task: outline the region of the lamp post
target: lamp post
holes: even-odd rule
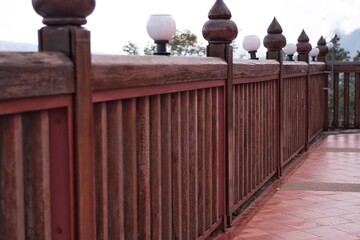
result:
[[[309,52],[310,57],[311,55],[312,61],[316,61],[316,57],[317,57],[320,51],[319,50],[316,46],[315,48],[311,48],[313,49]]]
[[[292,43],[288,43],[283,49],[284,53],[288,56],[288,60],[290,61],[294,61],[293,56],[297,49],[297,48],[296,44]]]
[[[250,55],[250,59],[254,59],[257,60],[256,53],[260,46],[260,39],[258,36],[254,35],[248,35],[250,36],[245,36],[242,43],[243,44],[243,48],[247,51],[248,51]]]
[[[156,51],[153,55],[164,55],[169,56],[171,52],[167,52],[167,43],[168,45],[170,39],[175,35],[176,31],[176,26],[175,22],[173,18],[170,14],[156,14],[150,16],[147,22],[147,24],[146,28],[149,35],[154,41],[156,45]]]
[[[328,42],[326,46],[327,46],[327,47],[331,52],[331,81],[333,80],[334,72],[334,46],[333,42],[329,41],[331,42]]]
[[[328,99],[329,90],[331,94],[332,92],[332,88],[334,80],[334,43],[330,41],[326,45],[329,50],[330,52],[331,50],[331,66],[330,81],[330,85],[328,82],[327,87],[328,93],[327,91],[326,99]],[[324,125],[327,130],[329,124],[328,122],[330,120],[328,119],[328,115],[326,115],[326,121]],[[334,109],[331,110],[331,114],[333,117],[333,111]],[[331,120],[330,123],[332,122]],[[327,101],[326,102],[327,104]]]

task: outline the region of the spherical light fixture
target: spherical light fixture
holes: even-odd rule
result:
[[[309,53],[309,54],[312,58],[312,61],[316,61],[316,57],[318,56],[319,52],[320,52],[318,48],[314,47],[316,48],[312,48],[312,49]]]
[[[173,18],[170,14],[154,14],[149,17],[146,28],[149,35],[154,41],[156,45],[156,51],[153,55],[170,55],[170,54],[166,49],[167,44],[168,44],[170,39],[175,35],[176,31],[176,24]]]
[[[250,36],[245,36],[242,43],[244,49],[249,52],[250,56],[250,59],[259,59],[256,57],[256,53],[260,46],[260,39],[258,36],[254,35],[248,35]]]
[[[292,43],[288,43],[283,49],[284,53],[288,56],[288,60],[290,61],[294,61],[293,58],[294,53],[296,52],[297,48],[296,44]]]

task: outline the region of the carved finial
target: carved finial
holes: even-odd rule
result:
[[[317,48],[319,49],[319,54],[317,58],[318,61],[325,62],[326,60],[326,56],[329,51],[328,47],[326,45],[326,40],[322,37],[324,36],[321,36],[317,43],[318,44]]]
[[[298,38],[297,48],[298,56],[298,60],[301,61],[309,62],[309,52],[311,51],[312,47],[312,45],[308,42],[310,41],[309,38],[304,30],[303,29],[299,37]]]
[[[202,33],[204,38],[210,43],[230,43],[236,38],[238,33],[238,29],[236,23],[231,20],[231,13],[225,3],[221,0],[217,0],[209,12],[208,16],[209,20],[205,23],[202,29]]]
[[[226,5],[223,1],[216,1],[216,2],[211,9],[208,14],[209,19],[231,19],[232,16],[230,11]]]
[[[52,26],[71,25],[80,26],[87,23],[86,17],[90,15],[93,11],[95,7],[95,0],[41,0],[32,0],[33,8],[39,15],[43,17],[43,23],[46,25]]]
[[[286,39],[284,35],[282,33],[282,29],[275,16],[272,22],[269,26],[267,32],[268,33],[265,37],[263,42],[264,46],[268,49],[267,56],[268,59],[274,59],[280,61],[281,61],[279,53],[286,44]]]

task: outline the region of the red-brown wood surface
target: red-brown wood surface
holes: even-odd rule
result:
[[[171,140],[172,131],[171,130],[171,110],[172,106],[171,101],[171,94],[167,94],[161,96],[161,146],[161,175],[162,185],[161,183],[162,193],[162,236],[165,240],[165,238],[171,239],[173,235],[172,218],[172,204],[173,200],[172,191],[172,162],[169,160],[172,158],[171,153],[172,149]]]
[[[339,74],[334,74],[333,85],[333,122],[332,126],[335,128],[336,128],[340,127],[339,120]]]
[[[223,111],[219,110],[222,102],[219,88],[198,89],[194,83],[195,90],[126,99],[114,99],[110,101],[95,103],[94,108],[95,134],[95,145],[97,177],[97,223],[98,237],[104,239],[104,236],[128,239],[141,235],[141,239],[152,239],[156,236],[168,236],[172,239],[192,239],[209,234],[217,228],[222,220],[220,211],[219,198],[220,170],[219,172],[220,160],[225,158],[220,157],[219,124]],[[123,158],[124,164],[122,168],[118,168],[122,160],[117,157],[110,161],[111,156],[109,148]],[[116,218],[124,219],[119,221],[114,219],[116,211],[121,215]],[[123,197],[119,196],[118,185],[123,191]],[[124,235],[113,235],[113,230]],[[119,206],[124,212],[117,211]],[[113,222],[118,224],[112,228]],[[125,229],[120,229],[123,224]]]
[[[110,185],[112,197],[109,200],[108,175],[111,177],[111,172],[108,174],[108,170],[117,172],[113,169],[117,169],[115,164],[119,163],[119,159],[115,158],[115,162],[113,167],[108,169],[108,165],[107,161],[108,157],[108,147],[107,126],[112,124],[107,122],[107,107],[105,103],[94,105],[94,122],[98,124],[94,124],[95,144],[94,158],[97,163],[95,170],[96,194],[96,212],[97,216],[102,216],[97,218],[96,227],[97,239],[102,239],[106,240],[109,239],[109,235],[116,237],[116,235],[112,235],[113,231],[111,230],[114,228],[109,229],[109,219],[115,219],[109,217],[109,212],[113,216],[119,216],[119,203],[121,203],[117,197],[122,189],[115,184]],[[112,209],[109,211],[109,201],[115,201],[115,204],[112,204]],[[116,138],[111,140],[108,144],[117,143]],[[123,223],[117,223],[118,228],[123,229]],[[115,118],[119,116],[114,111],[111,116]],[[112,132],[118,133],[116,128],[112,128]],[[116,156],[116,150],[114,154]]]
[[[95,175],[93,149],[94,136],[93,117],[92,94],[91,67],[90,36],[90,32],[81,28],[70,28],[71,36],[71,54],[74,64],[75,93],[74,98],[74,136],[75,170],[77,171],[75,174],[76,210],[77,238],[92,240],[96,238],[96,219],[95,214],[96,210],[95,193]]]
[[[25,136],[32,136],[24,138],[23,146],[24,148],[24,165],[24,176],[25,213],[25,238],[28,239],[41,239],[39,240],[51,239],[51,235],[50,188],[50,178],[49,131],[49,115],[47,111],[40,111],[42,112],[30,113],[23,116],[23,130]]]
[[[150,227],[151,239],[162,239],[162,221],[163,217],[162,211],[163,203],[162,198],[162,194],[165,190],[161,187],[162,185],[162,175],[163,170],[161,164],[162,164],[161,157],[161,129],[162,125],[161,116],[161,96],[154,96],[150,98],[150,130],[150,186],[150,193],[151,191],[150,200],[151,204],[150,217],[151,229]]]
[[[22,138],[23,134],[22,119],[20,114],[10,116],[0,117],[0,145],[2,146],[0,152],[0,179],[1,185],[0,194],[2,203],[0,206],[1,209],[0,214],[0,220],[2,223],[0,227],[0,234],[4,239],[15,240],[19,239],[24,240],[25,236],[24,213],[25,208],[23,198],[24,200],[23,157],[23,149],[22,151],[23,143]]]
[[[9,52],[0,52],[0,99],[15,99],[19,98],[52,95],[65,94],[74,92],[74,74],[73,65],[70,60],[63,53],[47,52],[40,52],[36,53],[28,52],[21,53]]]
[[[96,227],[89,234],[95,233],[96,239],[204,239],[217,229],[222,228],[236,210],[272,177],[279,168],[279,137],[284,144],[282,148],[283,164],[294,156],[305,143],[305,80],[310,69],[309,104],[309,141],[322,130],[324,76],[320,64],[309,66],[305,63],[284,64],[283,96],[279,96],[279,64],[274,61],[236,61],[233,67],[235,79],[225,84],[227,64],[217,58],[193,59],[188,62],[183,58],[166,58],[164,66],[160,57],[139,58],[101,57],[95,61],[92,76],[96,81],[95,91],[77,82],[77,112],[73,115],[72,96],[64,96],[60,86],[57,96],[48,97],[45,91],[37,98],[14,98],[0,101],[0,162],[1,166],[0,183],[6,185],[0,196],[5,199],[6,211],[0,213],[1,220],[16,216],[0,227],[0,233],[10,239],[15,234],[32,239],[56,238],[71,239],[93,224],[92,213],[81,212],[80,205],[90,209],[96,202]],[[81,146],[83,161],[75,163],[73,156],[81,139],[78,135],[87,130],[84,136],[93,132],[94,144]],[[84,158],[93,154],[95,167],[88,187],[79,176],[89,176],[91,169],[91,160]],[[77,114],[90,121],[85,124],[72,124]],[[155,65],[160,70],[142,81]],[[75,212],[78,217],[88,215],[75,223]],[[169,75],[161,75],[170,69],[174,71]],[[226,84],[231,85],[231,95],[227,91]],[[6,161],[6,156],[17,160],[13,162]],[[279,124],[283,129],[283,135],[279,136]],[[78,73],[80,78],[86,77],[86,73]],[[87,199],[95,193],[94,201]],[[125,63],[127,59],[132,59],[129,65]],[[38,82],[47,81],[44,76]],[[280,118],[280,106],[284,116]],[[10,185],[13,192],[8,191]]]
[[[333,129],[350,129],[359,128],[359,119],[360,107],[359,101],[360,97],[359,82],[359,75],[360,71],[358,62],[334,62],[334,80],[332,84],[333,89],[329,92],[332,94],[332,109],[333,113],[329,117],[330,120],[329,127]],[[326,69],[331,70],[331,64],[328,64]]]
[[[355,76],[355,128],[360,128],[360,73],[356,73]]]
[[[234,107],[235,137],[234,170],[234,182],[229,184],[234,184],[234,194],[233,211],[237,209],[243,203],[252,196],[258,188],[274,174],[276,170],[276,162],[275,153],[276,141],[275,130],[273,127],[275,123],[276,83],[275,79],[270,81],[259,82],[244,84],[239,84],[234,86],[234,98],[235,102]]]
[[[284,117],[282,124],[284,131],[284,141],[282,164],[286,164],[295,154],[302,150],[305,145],[305,131],[307,131],[305,121],[306,123],[306,80],[307,76],[303,76],[305,77],[287,78],[284,79],[284,100],[282,104],[283,111]]]
[[[350,124],[350,86],[350,77],[349,73],[345,73],[344,76],[344,95],[343,110],[344,108],[343,115],[344,113],[343,120],[343,127],[345,128],[349,128]]]
[[[0,195],[6,209],[5,214],[0,216],[1,222],[6,223],[2,225],[0,230],[5,239],[74,239],[75,230],[74,221],[74,206],[72,158],[71,125],[71,118],[69,114],[71,110],[71,98],[64,96],[58,97],[48,97],[2,101],[0,112],[0,147],[0,162],[4,173],[0,173],[0,181],[5,192]],[[44,102],[43,106],[38,104]]]
[[[61,240],[70,239],[74,239],[74,235],[75,231],[74,226],[74,217],[73,206],[74,202],[72,193],[74,189],[73,175],[72,156],[70,144],[69,140],[72,136],[69,127],[69,109],[65,108],[57,108],[49,111],[49,139],[50,161],[50,175],[51,209],[52,239],[57,239]]]
[[[309,91],[310,89],[309,96],[309,120],[310,118],[309,125],[309,142],[313,139],[323,130],[324,124],[325,109],[324,108],[325,94],[329,93],[325,89],[327,86],[324,84],[327,79],[327,75],[323,74],[317,74],[315,75],[311,75],[310,82]],[[327,103],[326,106],[327,108]]]

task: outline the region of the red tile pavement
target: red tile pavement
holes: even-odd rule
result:
[[[310,150],[297,159],[298,164],[292,164],[286,172],[284,178],[275,182],[240,216],[233,222],[233,226],[214,239],[219,240],[268,239],[285,239],[289,240],[304,239],[339,239],[343,240],[360,239],[360,133],[325,135],[320,141],[312,146]]]

